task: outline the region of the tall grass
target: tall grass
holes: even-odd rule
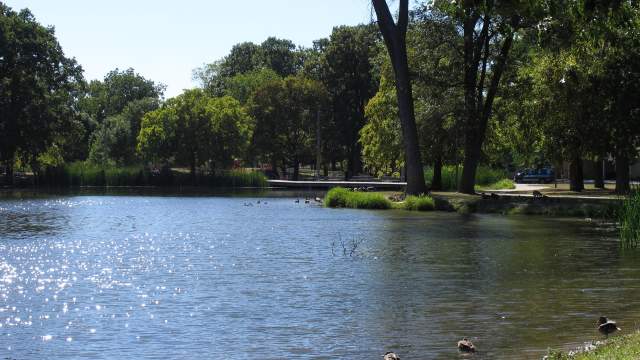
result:
[[[620,233],[621,243],[624,248],[637,248],[640,243],[640,189],[635,187],[629,195],[629,197],[623,200],[618,213],[618,218],[620,225]]]
[[[253,171],[239,170],[222,171],[213,175],[199,174],[194,178],[188,173],[183,173],[164,169],[157,173],[153,173],[149,170],[140,166],[118,167],[101,166],[85,162],[76,162],[61,166],[46,168],[38,178],[38,184],[46,186],[59,187],[103,186],[107,187],[116,186],[195,186],[218,187],[267,187],[267,180],[263,173]]]
[[[487,188],[492,185],[491,189],[499,189],[505,187],[494,187],[497,186],[508,186],[505,188],[513,188],[513,182],[509,183],[504,180],[509,180],[509,175],[504,169],[494,169],[484,166],[479,166],[476,173],[476,185]],[[446,165],[442,167],[442,190],[449,191],[457,190],[456,167],[455,165]],[[425,171],[425,179],[428,183],[432,183],[433,177],[433,168],[427,168]],[[458,167],[458,180],[462,174],[462,167]]]
[[[351,191],[344,188],[337,187],[330,190],[325,197],[324,201],[325,207],[340,208],[373,209],[387,209],[391,208],[391,202],[382,195],[378,193],[358,192]]]
[[[425,195],[420,196],[407,196],[404,201],[403,206],[404,209],[412,211],[431,211],[435,209],[435,205],[434,201],[432,197]]]

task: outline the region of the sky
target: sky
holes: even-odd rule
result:
[[[292,40],[295,44],[310,47],[314,40],[329,36],[333,27],[339,25],[353,25],[370,22],[374,17],[369,0],[185,0],[179,1],[155,0],[105,0],[1,0],[15,10],[29,8],[40,24],[54,26],[57,38],[64,50],[67,57],[75,57],[82,66],[87,80],[102,79],[111,70],[133,68],[144,77],[166,85],[165,98],[171,97],[197,85],[192,79],[192,70],[206,63],[212,62],[225,56],[234,44],[246,41],[260,43],[270,36]]]

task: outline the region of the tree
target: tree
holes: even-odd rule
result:
[[[147,97],[140,100],[134,100],[128,103],[120,113],[107,117],[104,121],[93,134],[89,154],[89,160],[95,163],[103,164],[108,163],[114,163],[120,165],[129,165],[134,163],[138,160],[136,156],[137,135],[139,134],[141,121],[145,114],[158,108],[159,104],[156,99]]]
[[[0,2],[0,95],[0,161],[6,166],[7,182],[12,183],[14,162],[17,154],[21,153],[27,162],[37,167],[37,157],[49,149],[58,134],[74,125],[69,123],[75,120],[76,107],[74,94],[78,83],[82,78],[82,70],[73,59],[66,58],[56,38],[53,28],[46,28],[39,24],[31,13],[25,9],[18,13]]]
[[[408,65],[406,42],[406,33],[409,20],[408,7],[408,0],[400,0],[399,14],[397,24],[395,23],[387,4],[385,0],[372,0],[377,17],[379,27],[381,31],[393,65],[401,126],[406,159],[407,189],[407,194],[420,194],[426,191],[415,118],[412,89]]]
[[[464,67],[465,135],[463,172],[459,186],[459,191],[463,193],[475,194],[475,175],[481,159],[483,145],[486,135],[487,125],[492,113],[492,108],[514,39],[514,37],[522,22],[522,13],[526,10],[526,6],[517,2],[511,3],[497,2],[490,0],[466,0],[459,2],[442,1],[436,1],[436,5],[441,11],[449,13],[456,18],[459,23],[463,37]]]
[[[401,129],[398,119],[398,113],[397,98],[393,85],[383,77],[381,81],[380,91],[369,101],[365,109],[366,116],[368,120],[366,124],[360,131],[360,142],[362,146],[362,153],[365,166],[368,170],[376,175],[392,175],[395,173],[399,173],[404,165],[404,151],[402,143]]]
[[[355,175],[362,171],[361,147],[358,141],[360,129],[365,125],[365,106],[376,92],[378,79],[374,75],[374,65],[372,61],[377,50],[375,36],[371,26],[358,26],[354,27],[343,26],[334,28],[330,37],[323,47],[320,60],[319,78],[329,92],[331,105],[329,111],[331,115],[325,127],[325,133],[333,137],[334,147],[340,147],[344,152],[348,163],[346,176]]]
[[[172,158],[179,164],[187,164],[195,181],[197,168],[206,164],[210,170],[215,170],[217,164],[222,168],[230,166],[234,158],[242,155],[247,147],[253,126],[250,118],[237,100],[230,97],[214,98],[207,96],[203,90],[195,89],[186,91],[182,94],[167,101],[162,108],[147,114],[143,117],[137,148],[143,157],[147,159],[167,161]]]
[[[285,167],[288,165],[294,167],[293,179],[297,181],[300,163],[311,157],[311,151],[315,133],[315,126],[317,113],[326,104],[327,94],[325,89],[319,82],[300,76],[290,76],[282,80],[274,80],[263,85],[254,92],[248,104],[249,111],[256,121],[252,144],[255,153],[261,153],[264,160],[272,164],[275,171],[279,162]]]

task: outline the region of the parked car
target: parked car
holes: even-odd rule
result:
[[[553,168],[542,168],[540,169],[526,169],[522,171],[516,173],[514,177],[514,182],[519,183],[550,183],[555,181],[555,174]]]

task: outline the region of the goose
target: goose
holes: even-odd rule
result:
[[[621,330],[622,329],[618,328],[615,321],[607,319],[607,317],[603,316],[601,316],[598,321],[597,323],[598,327],[598,331],[608,337],[608,335],[617,331]]]
[[[473,343],[465,337],[457,343],[458,349],[463,352],[474,352],[477,350],[476,349]]]

